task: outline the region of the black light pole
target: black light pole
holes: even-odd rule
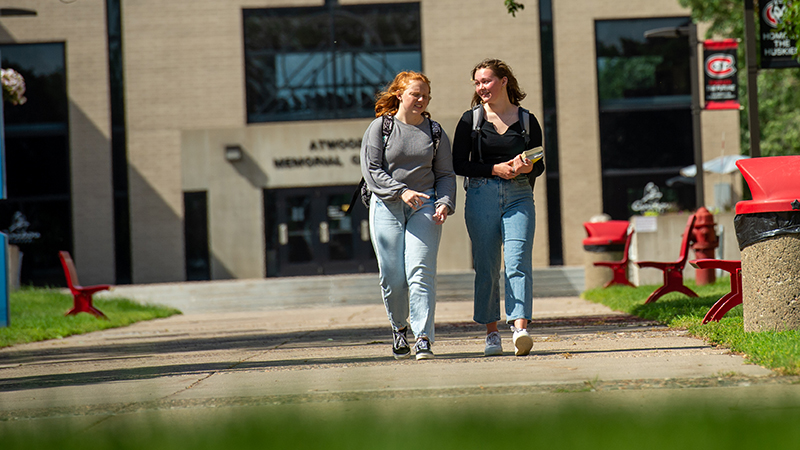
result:
[[[754,8],[753,0],[745,0],[744,5],[745,54],[747,69],[748,122],[749,128],[750,157],[760,157],[760,127],[758,115],[757,76],[758,67],[755,42],[755,31]]]
[[[698,74],[699,65],[697,52],[698,48],[697,29],[696,25],[693,21],[688,27],[690,54],[690,83],[692,100],[691,109],[693,128],[693,135],[694,157],[696,168],[695,184],[696,194],[696,209],[705,206],[704,172],[703,167],[702,135],[701,120],[700,92]]]
[[[689,40],[690,81],[692,125],[693,133],[694,159],[696,168],[695,182],[696,208],[705,207],[705,196],[703,163],[702,140],[700,96],[700,91],[698,75],[699,68],[697,52],[698,42],[696,24],[692,22],[688,26],[662,28],[649,30],[644,33],[644,38],[653,38],[657,37],[668,38],[677,38],[683,36],[687,36]]]

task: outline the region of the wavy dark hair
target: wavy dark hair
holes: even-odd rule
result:
[[[498,78],[502,79],[503,77],[507,78],[506,88],[510,102],[516,106],[520,106],[521,101],[528,95],[522,90],[510,66],[501,60],[495,59],[485,59],[479,63],[472,69],[471,77],[474,81],[475,73],[481,69],[490,69]],[[472,107],[481,103],[480,96],[474,92],[472,100]]]
[[[430,92],[430,81],[427,76],[421,73],[412,71],[405,71],[397,74],[393,81],[381,92],[376,97],[375,112],[376,118],[386,114],[395,115],[399,108],[400,101],[396,96],[406,90],[412,81],[421,81],[428,85]],[[431,116],[429,112],[425,111],[421,114],[425,117],[430,118]]]

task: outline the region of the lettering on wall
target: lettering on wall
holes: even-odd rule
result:
[[[311,140],[309,147],[309,151],[338,150],[352,150],[350,149],[360,150],[362,139],[358,138],[359,139],[344,139],[326,140],[322,139],[318,140]]]
[[[311,140],[308,147],[308,151],[313,154],[307,156],[303,156],[279,158],[272,159],[275,169],[309,168],[344,166],[349,159],[351,165],[360,165],[360,158],[359,153],[361,146],[362,138],[352,138],[350,139],[323,139]],[[349,152],[344,155],[340,152]]]
[[[273,160],[275,168],[282,169],[291,168],[310,167],[325,166],[323,167],[336,166],[342,166],[342,164],[339,157],[286,157],[288,158],[275,159]]]

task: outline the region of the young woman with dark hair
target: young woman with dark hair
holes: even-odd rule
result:
[[[453,144],[453,163],[456,174],[468,177],[464,218],[472,242],[473,266],[475,271],[474,310],[473,320],[486,326],[487,333],[484,352],[486,356],[503,355],[502,342],[497,323],[501,319],[499,286],[501,258],[504,266],[506,320],[513,332],[512,337],[516,356],[528,355],[534,343],[527,330],[533,311],[532,253],[535,224],[535,208],[533,196],[533,181],[543,168],[543,163],[535,164],[523,155],[523,151],[542,145],[542,131],[536,119],[531,115],[529,129],[525,129],[521,119],[520,103],[526,96],[509,66],[500,60],[486,59],[474,67],[472,75],[475,90],[472,101],[473,109],[464,113],[457,126]],[[474,112],[484,119],[478,131],[473,130]]]

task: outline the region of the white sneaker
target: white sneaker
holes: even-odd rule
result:
[[[487,356],[499,356],[503,354],[501,339],[499,332],[490,332],[486,337],[484,355]]]
[[[518,329],[514,328],[513,337],[513,341],[515,349],[515,356],[524,356],[529,354],[531,350],[533,345],[533,341],[527,330],[523,329]]]

